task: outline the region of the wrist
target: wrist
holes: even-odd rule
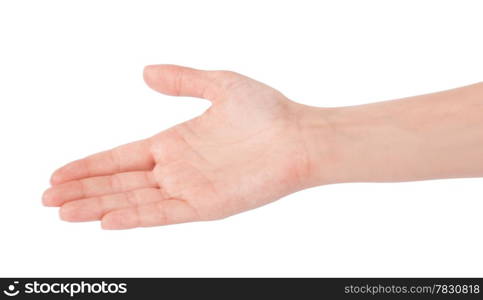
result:
[[[331,108],[323,108],[304,106],[301,110],[299,125],[307,155],[307,177],[306,186],[312,186],[348,182],[357,182],[378,181],[387,179],[385,164],[389,161],[381,158],[386,155],[392,146],[386,144],[398,145],[390,141],[396,137],[401,137],[406,134],[394,128],[391,116],[385,109],[372,105],[363,105],[362,106]]]
[[[304,150],[306,154],[306,177],[304,181],[304,186],[309,187],[342,182],[346,181],[346,175],[344,174],[342,146],[340,144],[342,141],[340,131],[340,126],[344,124],[343,119],[341,108],[324,108],[300,105],[298,112],[298,125],[304,146]]]

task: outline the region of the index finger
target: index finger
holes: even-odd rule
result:
[[[71,162],[55,171],[51,178],[51,184],[55,185],[73,180],[96,176],[101,176],[124,172],[151,170],[154,166],[154,160],[150,150],[150,139],[142,140],[127,144],[89,156],[85,158]]]

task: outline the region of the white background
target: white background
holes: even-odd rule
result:
[[[145,64],[163,63],[180,64],[199,68],[235,70],[274,86],[296,101],[317,106],[335,106],[359,104],[443,90],[483,80],[483,22],[481,1],[168,1],[2,1],[0,5],[0,128],[1,132],[0,165],[0,276],[483,276],[482,212],[483,208],[482,178],[387,184],[345,184],[315,188],[297,193],[267,206],[219,221],[123,231],[102,231],[98,223],[66,223],[58,220],[57,209],[42,207],[40,198],[52,171],[64,163],[117,145],[148,136],[203,112],[209,106],[207,101],[184,98],[177,99],[157,94],[143,85],[142,69]]]

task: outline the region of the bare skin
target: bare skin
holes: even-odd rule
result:
[[[144,73],[145,82],[152,88],[167,95],[204,98],[212,101],[212,106],[202,115],[151,137],[72,162],[54,172],[51,179],[52,187],[44,192],[43,205],[60,207],[60,215],[63,220],[76,222],[100,220],[104,229],[122,229],[219,219],[272,202],[286,195],[308,187],[340,182],[375,181],[397,181],[439,178],[483,176],[483,84],[478,84],[445,92],[374,104],[332,109],[310,107],[291,101],[279,92],[261,83],[236,73],[224,71],[204,71],[169,65],[146,66]]]

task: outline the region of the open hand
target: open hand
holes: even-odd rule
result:
[[[225,71],[205,71],[170,65],[146,66],[144,73],[145,82],[152,88],[167,95],[204,98],[212,101],[212,106],[202,115],[145,139],[128,144],[72,162],[57,170],[51,177],[52,187],[44,193],[43,203],[48,206],[60,206],[60,215],[63,220],[76,222],[101,220],[104,229],[124,229],[137,227],[163,225],[185,222],[219,219],[263,205],[305,187],[310,165],[300,124],[299,115],[304,106],[289,100],[279,92],[261,83],[236,73]]]

